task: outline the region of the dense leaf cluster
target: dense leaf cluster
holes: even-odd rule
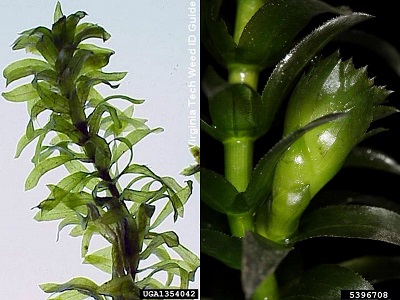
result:
[[[85,299],[89,296],[95,299],[138,299],[139,288],[163,288],[175,285],[176,276],[179,280],[178,288],[187,288],[199,265],[199,259],[190,251],[180,244],[178,236],[172,231],[157,233],[156,228],[168,217],[173,215],[174,220],[183,216],[184,206],[192,192],[192,182],[188,180],[183,187],[174,178],[158,176],[146,166],[134,162],[134,146],[148,134],[161,132],[163,128],[148,128],[145,119],[133,117],[134,106],[144,102],[124,95],[103,96],[96,88],[102,84],[115,89],[119,86],[115,84],[126,76],[126,72],[107,73],[102,70],[108,63],[114,51],[85,41],[89,39],[109,40],[110,34],[98,24],[80,22],[87,14],[80,11],[65,17],[58,2],[54,15],[54,23],[51,28],[41,26],[24,31],[13,44],[13,50],[24,49],[35,56],[13,62],[5,68],[3,73],[8,85],[25,78],[33,78],[1,94],[6,100],[14,102],[26,102],[30,118],[24,134],[18,144],[16,156],[20,156],[21,152],[35,140],[36,146],[32,160],[34,167],[26,180],[25,188],[29,190],[36,187],[41,177],[57,167],[65,166],[67,175],[56,184],[48,184],[49,196],[38,205],[39,211],[34,218],[39,221],[60,220],[59,231],[68,226],[73,226],[70,235],[82,237],[82,255],[84,262],[90,264],[111,275],[112,279],[100,286],[86,278],[75,278],[64,284],[42,284],[42,289],[49,293],[60,293],[56,299]],[[88,253],[90,243],[93,235],[100,235],[110,243],[109,247]],[[159,272],[166,272],[165,281],[156,278]],[[141,262],[156,256],[145,267],[141,267]],[[154,205],[158,200],[161,205]]]

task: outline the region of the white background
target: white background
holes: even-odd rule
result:
[[[150,0],[142,1],[122,0],[106,1],[102,0],[90,1],[69,0],[60,2],[65,16],[82,9],[89,15],[82,21],[97,23],[111,33],[111,39],[103,45],[116,51],[106,71],[127,71],[128,75],[121,83],[118,94],[125,94],[135,98],[145,99],[145,103],[136,107],[135,116],[147,119],[149,127],[163,127],[165,132],[148,136],[135,147],[135,162],[148,165],[159,176],[172,176],[182,185],[187,178],[179,174],[180,170],[195,162],[188,149],[189,132],[188,87],[188,66],[190,62],[187,41],[189,33],[188,1],[176,0]],[[25,300],[46,299],[48,295],[42,292],[37,285],[47,282],[64,282],[73,277],[86,276],[99,283],[109,280],[108,275],[90,266],[81,264],[80,249],[80,238],[73,238],[68,235],[68,228],[64,229],[58,242],[56,239],[58,222],[37,222],[32,219],[37,210],[30,210],[49,195],[45,185],[58,182],[57,171],[43,177],[34,190],[24,192],[24,182],[32,167],[30,161],[34,147],[28,147],[19,159],[14,159],[17,142],[24,132],[28,117],[24,103],[8,103],[0,96],[0,178],[1,182],[0,255],[0,294],[2,299]],[[11,62],[26,56],[24,50],[12,51],[11,45],[21,31],[41,25],[50,27],[53,22],[53,13],[57,1],[43,0],[15,0],[2,3],[0,13],[0,70]],[[162,228],[177,231],[181,243],[199,255],[199,184],[194,180],[194,192],[185,209],[185,217],[175,223],[169,222]],[[199,288],[199,271],[191,288]],[[1,77],[1,91],[5,91],[5,80]],[[196,1],[198,15],[200,3]],[[197,145],[201,141],[197,135]]]

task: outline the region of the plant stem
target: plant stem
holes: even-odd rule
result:
[[[253,161],[253,147],[254,143],[253,139],[246,137],[242,138],[234,138],[224,141],[225,172],[225,176],[239,192],[244,192],[246,189],[251,176]],[[239,237],[244,237],[246,230],[253,230],[253,221],[251,216],[248,212],[244,214],[236,215],[228,215],[228,218],[231,230],[233,234]]]
[[[252,88],[253,90],[257,91],[260,68],[258,66],[241,64],[232,64],[228,66],[229,76],[228,81],[232,84],[240,83],[242,84],[246,84]]]
[[[252,296],[251,300],[279,300],[278,287],[275,274],[273,273],[266,277],[260,284],[257,288]]]

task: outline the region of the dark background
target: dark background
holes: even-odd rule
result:
[[[384,255],[400,255],[400,247],[379,242],[331,238],[320,238],[300,243],[296,245],[298,253],[304,256],[304,266],[307,267],[317,263],[336,263],[356,256],[377,254]],[[353,11],[367,13],[376,17],[358,25],[354,28],[377,36],[389,43],[400,51],[400,16],[396,1],[383,0],[377,1],[343,0],[331,0],[326,2],[335,6],[348,5]],[[345,168],[327,185],[326,189],[347,190],[357,190],[367,194],[385,197],[400,204],[399,198],[400,176],[383,172],[352,168]],[[384,86],[393,92],[387,99],[389,105],[400,109],[400,76],[389,67],[386,62],[375,53],[364,48],[352,44],[332,43],[326,47],[326,51],[339,49],[344,58],[352,58],[356,67],[368,66],[368,73],[371,78],[375,78],[375,84]],[[222,264],[205,255],[201,255],[201,286],[202,296],[213,295],[213,299],[244,299],[240,286],[239,273],[232,272]],[[387,128],[389,130],[372,137],[361,144],[383,151],[400,162],[400,114],[395,114],[385,119],[377,122],[374,126]],[[202,155],[202,166],[223,173],[223,149],[221,144],[212,139],[204,133],[201,137]],[[256,142],[256,146],[255,161],[262,155],[278,140],[281,133],[277,127],[275,138],[268,135],[268,140],[262,138]],[[400,300],[400,280],[393,280],[376,285],[376,289],[396,293]],[[209,63],[214,64],[213,59],[208,55],[207,50],[201,47],[201,72]],[[203,96],[201,104],[202,113],[207,116],[207,101]],[[268,74],[259,80],[265,84]],[[208,210],[202,204],[202,214]],[[228,294],[226,289],[227,285],[231,286]],[[225,284],[221,284],[221,278]]]

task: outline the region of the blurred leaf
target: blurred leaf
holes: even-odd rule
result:
[[[378,150],[367,147],[355,147],[350,153],[346,160],[345,165],[347,167],[352,167],[367,168],[375,170],[383,171],[395,174],[400,176],[400,165],[393,158],[382,152]]]
[[[240,270],[241,269],[242,253],[242,241],[239,237],[230,236],[224,233],[213,230],[202,228],[200,231],[201,240],[200,243],[201,248],[201,252],[215,258],[219,260],[229,267]]]
[[[353,13],[348,15],[342,16],[332,19],[319,27],[306,37],[291,50],[276,66],[263,90],[262,96],[263,109],[268,112],[265,122],[265,129],[270,127],[281,104],[295,83],[298,76],[304,68],[319,51],[337,35],[345,31],[355,25],[371,18],[371,16],[363,13]]]
[[[204,74],[201,82],[202,90],[205,94],[208,99],[212,98],[213,97],[219,92],[225,89],[229,86],[229,85],[230,84],[220,77],[213,67],[209,66],[208,66],[204,72]]]
[[[341,290],[374,290],[372,285],[360,276],[351,270],[337,265],[319,265],[304,273],[299,282],[294,288],[292,288],[288,296],[283,298],[283,300],[333,300],[340,299]]]
[[[119,296],[124,296],[128,298],[126,299],[137,299],[139,295],[139,291],[137,287],[133,282],[131,277],[128,275],[121,277],[116,277],[100,286],[98,289],[99,293],[104,295],[116,297]]]
[[[374,107],[374,114],[373,121],[376,121],[384,118],[396,113],[399,113],[400,111],[396,108],[391,106],[383,105],[379,105]]]
[[[204,1],[201,6],[201,11],[200,15],[201,17],[201,31],[200,29],[202,42],[206,46],[208,50],[215,58],[219,63],[226,66],[228,62],[232,61],[235,55],[236,45],[232,37],[228,32],[228,29],[225,23],[218,15],[214,14],[213,9],[216,1]]]
[[[364,206],[350,205],[345,206],[332,206],[319,209],[304,215],[300,221],[299,232],[293,236],[290,242],[293,244],[299,241],[311,238],[324,236],[368,239],[385,242],[397,245],[400,245],[400,214],[381,208]]]
[[[367,280],[373,284],[393,279],[400,278],[400,256],[364,256],[345,261],[340,263],[341,266],[348,268],[361,275]]]
[[[53,17],[53,22],[57,22],[64,14],[63,14],[61,5],[59,1],[58,0],[56,6]]]
[[[85,295],[90,296],[97,300],[103,300],[103,297],[96,291],[98,287],[94,282],[86,278],[81,277],[75,278],[67,282],[62,284],[58,284],[52,283],[41,284],[40,287],[44,292],[51,293],[56,293],[71,290],[75,290]]]
[[[244,238],[243,244],[242,267],[242,272],[241,276],[243,289],[247,299],[249,299],[256,289],[258,285],[262,282],[264,278],[275,272],[281,262],[292,249],[283,246],[267,239],[253,232],[247,232]]]
[[[345,32],[337,37],[336,40],[341,42],[345,42],[356,45],[364,47],[378,55],[379,58],[386,62],[387,66],[393,70],[400,77],[400,54],[394,45],[385,40],[378,36],[365,32],[358,30],[351,30]]]

